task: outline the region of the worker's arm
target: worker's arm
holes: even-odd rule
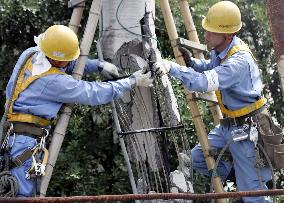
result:
[[[199,72],[201,72],[212,69],[212,67],[211,60],[200,59],[196,59],[192,57],[192,53],[187,49],[183,47],[179,47],[179,51],[180,51],[184,59],[185,63],[187,67],[192,68],[196,71]]]
[[[116,66],[108,62],[104,61],[100,61],[97,59],[88,59],[85,66],[84,70],[84,74],[87,74],[95,72],[99,72],[103,74],[104,76],[105,77],[109,79],[115,78],[119,76],[118,69]],[[68,74],[71,74],[75,66],[76,62],[77,61],[73,61],[69,63],[66,69],[66,73]]]
[[[92,59],[94,60],[88,59],[85,66],[84,70],[84,74],[90,74],[88,73],[98,72],[99,70],[98,71],[99,65],[99,60],[97,59]],[[71,61],[67,66],[66,69],[66,73],[68,74],[72,74],[72,72],[75,66],[76,62],[76,59],[75,61]]]
[[[129,78],[111,82],[91,82],[80,80],[75,80],[72,76],[68,75],[55,75],[54,79],[50,80],[43,91],[42,96],[46,97],[46,99],[50,99],[62,103],[75,103],[89,105],[96,105],[108,103],[114,99],[123,95],[127,91],[131,90],[131,82]]]
[[[89,105],[95,105],[104,104],[108,103],[114,99],[120,97],[127,91],[131,90],[135,86],[142,86],[146,87],[151,85],[154,80],[150,78],[152,74],[149,72],[144,74],[142,71],[138,71],[128,78],[123,79],[115,81],[107,82],[91,82],[80,80],[75,80],[72,76],[68,75],[53,75],[53,78],[48,81],[48,83],[43,90],[41,96],[44,99],[51,100],[62,103],[75,103]]]
[[[200,72],[206,71],[212,69],[212,67],[211,60],[199,59],[192,58],[193,64],[191,68],[192,68],[197,72],[202,73]]]
[[[202,73],[195,71],[195,70],[180,66],[176,63],[170,62],[171,67],[170,71],[170,75],[182,81],[182,82],[189,90],[201,92],[205,92],[225,89],[229,88],[239,83],[242,78],[245,74],[249,74],[249,68],[248,64],[245,60],[241,60],[239,58],[232,56],[221,65],[214,68],[210,70],[204,71]]]
[[[201,73],[196,71],[193,69],[185,67],[173,62],[164,60],[155,64],[154,65],[154,69],[156,73],[162,75],[168,72],[170,73],[170,75],[182,81],[183,84],[190,90],[200,92],[204,92],[218,90],[226,89],[231,87],[239,83],[242,78],[247,74],[249,74],[249,66],[246,60],[242,60],[239,55],[237,58],[234,54],[233,56],[226,60],[222,65],[218,66],[213,69],[205,71]]]

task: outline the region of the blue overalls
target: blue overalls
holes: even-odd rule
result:
[[[184,85],[190,90],[199,92],[216,91],[220,91],[223,104],[229,110],[234,111],[245,107],[256,102],[261,95],[262,87],[260,72],[251,54],[247,51],[238,51],[229,57],[226,57],[229,51],[236,46],[242,44],[241,40],[235,36],[230,44],[220,54],[213,50],[211,52],[210,60],[202,60],[194,59],[195,63],[194,67],[190,68],[180,66],[170,61],[171,65],[170,75],[181,80]],[[233,158],[233,165],[231,162],[221,161],[218,166],[217,171],[221,178],[225,180],[229,173],[234,166],[238,190],[243,191],[266,189],[266,182],[271,180],[271,173],[268,167],[257,169],[255,167],[255,151],[253,142],[248,139],[238,142],[234,142],[229,145],[229,149]],[[209,133],[208,137],[209,143],[212,148],[223,148],[226,144],[232,140],[231,132],[243,126],[228,125],[228,126],[218,125]],[[193,164],[193,168],[205,175],[209,176],[209,173],[202,150],[201,145],[199,144],[192,149],[191,153]],[[244,197],[243,200],[247,203],[270,202],[268,197],[259,197]],[[259,185],[259,175],[263,184]]]
[[[37,117],[48,120],[55,118],[59,110],[63,103],[73,103],[89,105],[96,105],[109,103],[114,99],[122,96],[127,91],[131,90],[131,86],[129,78],[119,80],[110,82],[91,82],[80,80],[76,80],[70,75],[75,65],[75,61],[71,61],[68,65],[66,69],[59,69],[62,73],[58,74],[54,73],[40,77],[32,82],[25,90],[21,92],[13,104],[12,109],[14,113],[37,116]],[[26,172],[30,169],[32,162],[32,158],[28,158],[21,166],[11,169],[12,174],[16,177],[19,183],[19,191],[17,196],[21,196],[28,197],[32,196],[35,188],[35,181],[26,179]],[[9,155],[12,159],[21,154],[28,148],[33,149],[38,144],[36,139],[29,136],[12,134],[9,139],[9,145],[11,148]],[[37,53],[37,48],[33,47],[24,51],[19,58],[16,64],[6,89],[6,99],[8,100],[12,95],[12,88],[16,80],[17,82],[16,74],[25,60],[34,53],[31,63],[33,62],[33,58]],[[88,60],[83,73],[90,73],[98,71],[99,60]],[[24,77],[25,80],[31,76],[31,71],[25,70]]]

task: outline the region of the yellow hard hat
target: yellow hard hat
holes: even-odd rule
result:
[[[211,32],[220,33],[233,33],[237,32],[241,29],[242,25],[241,18],[241,14],[239,9],[237,5],[232,2],[228,1],[220,1],[212,6],[208,11],[207,15],[202,21],[202,27],[206,30]]]
[[[80,54],[80,51],[78,39],[75,33],[71,29],[66,26],[62,25],[54,25],[50,27],[44,32],[44,33],[40,35],[39,42],[39,46],[40,48],[46,56],[54,60],[61,61],[70,61],[74,60],[78,58]]]

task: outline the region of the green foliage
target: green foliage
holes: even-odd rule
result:
[[[35,45],[33,38],[42,32],[51,25],[58,23],[67,24],[71,15],[71,10],[67,9],[67,1],[54,0],[40,1],[5,0],[4,2],[0,4],[0,25],[1,23],[0,32],[0,68],[1,66],[0,86],[1,98],[5,98],[4,91],[10,75],[15,64],[19,56],[19,54],[27,48]],[[3,110],[5,99],[1,99],[1,113]]]
[[[110,194],[127,193],[131,191],[124,162],[117,139],[113,134],[111,111],[108,105],[93,108],[89,107],[76,106],[57,162],[48,192],[49,195],[56,196],[67,195]],[[0,65],[1,69],[0,80],[0,91],[1,95],[0,114],[2,115],[5,99],[5,88],[13,68],[20,53],[27,48],[35,45],[32,37],[39,34],[52,24],[68,24],[72,10],[67,8],[67,1],[59,0],[1,0],[0,9]],[[255,0],[235,0],[241,9],[243,21],[243,28],[238,35],[251,46],[263,73],[263,80],[266,86],[264,92],[271,105],[270,110],[283,126],[284,108],[282,104],[282,97],[279,87],[279,80],[276,68],[268,22],[263,1]],[[198,142],[190,111],[186,104],[186,100],[180,84],[177,80],[172,80],[175,92],[183,122],[186,126],[187,142],[191,148]],[[174,58],[159,4],[159,0],[156,0],[156,34],[160,43],[163,56]],[[208,8],[218,0],[189,0],[189,4],[200,40],[202,43],[204,31],[201,26],[201,20],[206,15]],[[173,14],[179,36],[187,39],[185,30],[177,1],[170,1]],[[205,125],[208,131],[213,127],[212,118],[209,114],[207,104],[201,103],[200,108],[204,115]],[[195,182],[196,192],[208,191],[208,187],[204,183],[209,181],[204,178],[197,177]],[[277,184],[279,188],[283,187],[283,172],[278,174],[279,178]],[[91,1],[87,1],[88,8]],[[84,17],[82,25],[86,22]]]
[[[112,115],[109,106],[103,106],[105,105],[93,108],[86,106],[76,106],[75,110],[69,124],[68,129],[55,169],[50,185],[49,192],[48,190],[49,195],[68,195],[88,195],[111,194],[127,193],[131,192],[129,186],[127,172],[118,142],[117,138],[113,135],[112,120]]]
[[[238,34],[239,37],[249,44],[257,60],[263,76],[263,81],[265,85],[264,92],[265,96],[269,99],[270,111],[272,114],[279,122],[283,127],[284,123],[283,121],[284,111],[283,102],[280,87],[279,74],[278,76],[274,55],[268,21],[264,4],[264,1],[254,0],[232,0],[241,8],[243,27]],[[192,148],[198,141],[196,137],[195,129],[192,121],[189,107],[186,104],[186,100],[180,82],[172,81],[182,117],[183,121],[187,126],[187,135],[186,139]],[[201,44],[204,40],[204,30],[201,25],[201,21],[206,14],[209,7],[219,0],[189,0],[190,9],[192,14]],[[163,57],[173,58],[173,54],[163,18],[158,0],[156,2],[156,13],[157,17],[156,26],[156,33],[161,45]],[[182,24],[183,20],[180,14],[180,9],[177,1],[169,1],[170,3],[177,30],[179,37],[188,38],[186,35],[185,30]],[[201,102],[200,109],[204,116],[204,120],[207,132],[213,127],[212,118],[208,110],[208,106]],[[208,191],[208,185],[204,184],[209,181],[204,180],[201,185],[194,181],[195,191]],[[280,189],[283,185],[283,176],[280,172],[278,183],[277,183]],[[199,175],[197,178],[200,179]]]
[[[80,107],[76,106],[74,110],[74,114],[69,124],[68,130],[58,159],[55,168],[48,192],[48,195],[56,196],[67,195],[102,194],[107,194],[130,193],[130,187],[123,157],[120,152],[121,150],[116,139],[113,135],[112,121],[111,112],[108,106],[103,106],[94,108],[88,107]],[[0,39],[1,45],[0,54],[1,78],[0,82],[1,102],[1,109],[0,114],[2,115],[5,99],[5,88],[13,68],[21,52],[27,48],[35,45],[33,38],[44,31],[49,26],[55,24],[62,24],[67,25],[70,19],[72,10],[67,8],[67,1],[59,0],[36,1],[6,0],[0,6],[0,21],[1,25],[0,30]],[[82,23],[84,26],[86,20],[84,17]],[[87,2],[87,10],[91,3]]]

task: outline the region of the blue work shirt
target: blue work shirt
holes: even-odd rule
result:
[[[241,45],[241,40],[237,37],[235,35],[232,41],[222,52],[218,53],[213,49],[210,53],[210,60],[198,59],[194,59],[195,63],[194,67],[188,68],[177,64],[173,62],[170,62],[171,66],[170,74],[181,81],[190,91],[205,92],[214,90],[220,90],[222,95],[222,100],[224,104],[228,109],[233,110],[239,109],[257,101],[261,95],[261,93],[263,86],[261,79],[260,72],[255,61],[249,52],[245,51],[239,51],[228,58],[221,64],[222,59],[224,59],[231,48],[236,45]],[[214,89],[210,88],[208,80],[208,73],[213,74],[213,79],[217,85],[214,85]]]
[[[14,103],[13,108],[13,112],[19,113],[30,114],[47,119],[55,118],[59,110],[63,103],[73,103],[89,105],[96,105],[109,103],[114,99],[123,95],[127,91],[131,90],[131,86],[130,79],[128,78],[110,82],[91,82],[80,80],[76,80],[70,75],[75,65],[76,61],[71,61],[65,69],[59,69],[63,72],[67,72],[64,75],[58,74],[47,75],[36,80],[26,89],[20,93],[18,98]],[[12,88],[16,79],[16,75],[21,65],[30,54],[38,51],[35,46],[24,51],[19,58],[16,64],[6,89],[6,100],[11,97]],[[88,60],[83,73],[90,73],[98,71],[99,61],[97,60]],[[31,73],[28,71],[25,72],[25,77],[29,76]]]

